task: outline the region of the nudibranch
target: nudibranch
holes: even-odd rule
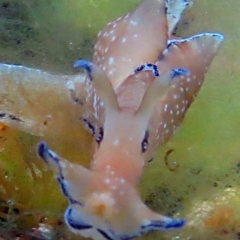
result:
[[[73,130],[78,131],[80,124],[79,117],[91,132],[95,140],[95,149],[89,169],[78,164],[72,163],[60,156],[49,148],[46,143],[40,143],[38,147],[38,154],[54,172],[63,193],[70,203],[64,215],[65,221],[70,230],[77,234],[99,240],[129,240],[140,236],[150,230],[172,229],[184,226],[185,220],[164,216],[154,212],[147,207],[141,199],[137,190],[137,186],[145,166],[153,157],[157,147],[167,141],[181,123],[187,110],[195,98],[203,82],[205,75],[212,60],[217,53],[223,40],[223,35],[216,33],[203,33],[184,39],[175,38],[172,33],[183,12],[191,4],[185,0],[142,0],[139,6],[133,11],[108,24],[99,34],[94,49],[93,61],[81,60],[75,62],[74,67],[84,69],[86,72],[70,76],[62,75],[55,75],[38,70],[25,67],[4,64],[0,64],[1,102],[0,120],[9,125],[32,134],[43,136],[50,132],[59,131],[66,121]]]

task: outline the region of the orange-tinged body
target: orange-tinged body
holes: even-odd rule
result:
[[[94,48],[93,63],[83,60],[77,60],[73,66],[86,69],[86,75],[82,74],[74,76],[59,76],[60,82],[56,84],[56,76],[28,68],[5,65],[0,66],[1,82],[6,89],[14,82],[19,82],[16,86],[16,93],[22,101],[13,106],[11,102],[12,96],[3,91],[2,96],[5,97],[1,104],[0,120],[9,125],[35,134],[39,131],[39,135],[49,131],[54,131],[69,113],[68,121],[72,122],[71,127],[77,129],[78,120],[80,113],[85,125],[91,130],[96,142],[96,147],[89,169],[64,159],[48,148],[45,143],[39,143],[38,154],[55,173],[63,193],[69,201],[69,206],[65,213],[65,221],[71,231],[77,234],[94,239],[121,240],[128,240],[140,236],[150,230],[157,230],[183,227],[185,221],[163,216],[150,210],[142,201],[137,190],[137,186],[146,164],[153,157],[157,147],[168,140],[182,121],[187,110],[195,98],[203,82],[205,74],[213,58],[216,54],[223,40],[223,35],[215,33],[202,33],[186,39],[174,39],[171,34],[175,26],[180,19],[183,11],[190,4],[185,0],[143,0],[141,4],[132,12],[108,24],[104,30],[100,32]],[[45,103],[46,99],[40,97],[51,93],[52,101],[47,103],[47,109],[40,107],[40,111],[36,112],[36,107]],[[42,77],[42,81],[36,82],[34,88],[29,82],[34,75]],[[44,124],[46,117],[50,124]],[[56,114],[53,109],[59,110]],[[25,107],[23,112],[20,107]],[[58,119],[59,113],[62,118]]]

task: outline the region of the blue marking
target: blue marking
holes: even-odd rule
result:
[[[161,221],[162,220],[156,221],[151,221],[149,224],[141,226],[141,230],[144,232],[151,230],[166,229],[166,230],[168,229],[175,228],[179,228],[183,227],[186,223],[186,221],[182,219],[172,219],[168,221],[165,220]]]
[[[143,153],[148,149],[149,141],[148,143],[149,136],[149,132],[147,131],[146,130],[145,135],[142,141],[141,145],[142,153]]]
[[[103,139],[104,135],[104,132],[102,127],[100,127],[99,130],[98,136],[96,138],[97,143],[100,144]]]
[[[148,163],[150,163],[154,160],[153,156],[152,158],[148,160]]]
[[[59,184],[64,195],[66,196],[70,203],[75,204],[82,205],[84,204],[76,200],[70,195],[64,182],[65,179],[61,167],[59,158],[50,150],[48,148],[45,142],[40,142],[42,143],[39,143],[37,151],[38,151],[38,155],[48,164],[50,163],[47,160],[47,156],[57,164],[59,171],[59,173],[57,177],[57,180]]]
[[[67,222],[73,229],[78,230],[84,230],[93,228],[92,226],[86,223],[82,222],[78,220],[76,221],[71,215],[73,210],[72,208],[68,208],[65,215],[65,221],[67,221]]]
[[[154,65],[150,63],[145,64],[148,66],[146,67],[153,67]]]
[[[74,63],[74,67],[77,68],[84,68],[87,72],[91,81],[92,81],[92,75],[91,77],[92,67],[92,63],[90,61],[84,60],[78,60]]]
[[[47,149],[47,146],[45,142],[41,142],[38,144],[37,151],[38,155],[46,162],[47,162],[45,158]]]
[[[89,128],[97,143],[100,144],[103,138],[104,134],[103,128],[101,127],[100,127],[98,132],[96,132],[95,128],[91,122],[90,122],[86,119],[83,118],[83,120],[87,127]]]
[[[211,37],[218,38],[222,41],[224,40],[224,36],[222,34],[216,33],[212,33],[206,32],[208,33],[203,33],[197,34],[193,36],[187,38],[181,39],[176,39],[168,40],[167,47],[166,47],[167,49],[171,47],[173,44],[177,44],[184,43],[197,39],[203,37]]]
[[[142,71],[144,69],[144,65],[140,65],[142,66],[136,68],[135,71],[135,73]]]
[[[76,200],[70,195],[64,182],[64,177],[61,175],[60,174],[57,178],[57,180],[63,193],[67,199],[68,199],[71,204],[76,204],[82,206],[83,206],[83,203],[80,202]]]
[[[98,232],[104,237],[108,240],[117,240],[113,238],[108,235],[107,233],[100,229],[97,229]]]
[[[176,43],[174,42],[179,42],[179,40],[168,40],[166,49],[168,49],[174,44]]]
[[[186,223],[186,220],[181,219],[179,220],[175,220],[173,219],[172,221],[168,223],[165,227],[166,229],[175,228],[179,228],[183,227]]]
[[[90,130],[93,136],[94,134],[95,136],[95,128],[87,119],[83,118],[83,120],[86,125]]]
[[[131,240],[136,238],[140,236],[139,235],[135,235],[129,236],[125,235],[121,235],[120,238],[120,240]]]
[[[190,73],[187,69],[181,68],[177,68],[179,69],[172,69],[172,78],[178,77],[182,75],[190,75]]]
[[[58,166],[59,164],[59,158],[50,150],[49,149],[46,143],[45,142],[41,142],[38,144],[37,151],[38,155],[47,163],[48,163],[47,158],[47,156],[51,158]]]
[[[86,60],[77,60],[76,62],[75,60],[74,67],[77,68],[84,68],[87,72],[91,73],[92,69],[91,62]]]
[[[159,72],[157,66],[155,64],[149,63],[145,63],[147,64],[144,64],[138,67],[134,70],[134,73],[137,73],[143,71],[152,71],[152,72],[156,78],[157,77],[159,76]]]

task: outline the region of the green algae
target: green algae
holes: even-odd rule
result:
[[[46,0],[41,1],[33,0],[9,0],[0,2],[0,13],[1,11],[0,24],[1,34],[0,42],[2,46],[0,56],[1,61],[27,65],[33,67],[44,69],[55,72],[72,73],[72,62],[79,58],[91,58],[94,44],[98,30],[102,28],[109,20],[121,15],[136,5],[136,1],[121,1],[121,7],[120,9],[118,1],[106,0],[103,1],[69,0],[50,1]]]

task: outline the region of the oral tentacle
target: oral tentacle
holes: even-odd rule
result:
[[[37,152],[39,157],[45,161],[50,169],[54,172],[56,179],[59,184],[62,191],[65,196],[71,204],[76,204],[81,206],[85,204],[83,200],[85,195],[89,193],[89,186],[95,178],[93,177],[96,175],[89,170],[78,164],[74,164],[63,158],[53,151],[49,149],[46,143],[42,142],[38,146]]]
[[[86,60],[77,60],[74,64],[75,69],[76,68],[81,68],[85,69],[95,89],[97,94],[103,102],[104,103],[105,111],[118,111],[119,109],[117,98],[111,83],[105,73],[98,66],[91,62]]]
[[[61,176],[62,176],[62,173],[60,165],[60,159],[58,155],[54,152],[49,149],[46,143],[42,142],[40,143],[39,144],[37,150],[38,156],[44,160],[50,167],[54,172]]]
[[[190,75],[189,71],[185,69],[180,68],[176,68],[169,71],[164,74],[160,74],[153,82],[146,91],[141,104],[139,108],[136,113],[136,115],[139,119],[143,119],[143,120],[147,125],[157,103],[163,94],[168,90],[172,83],[174,83],[178,81],[182,76],[186,76]]]

